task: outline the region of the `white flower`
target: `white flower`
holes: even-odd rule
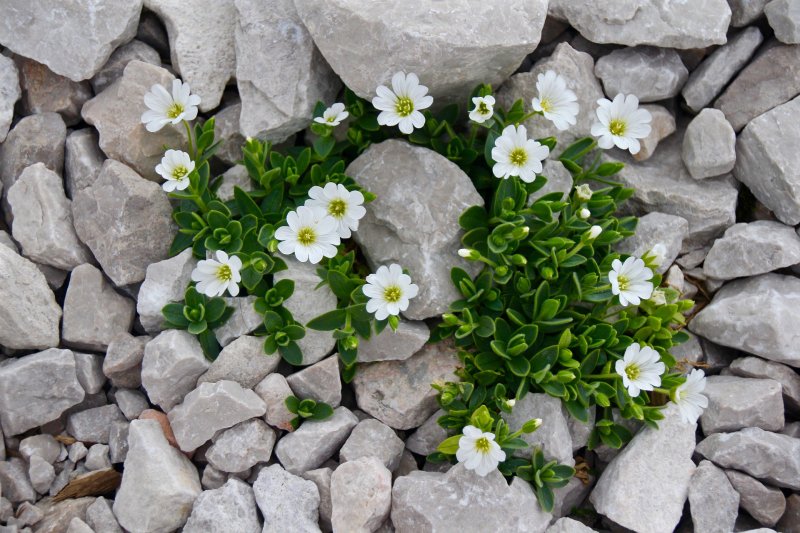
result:
[[[457,254],[463,258],[470,258],[472,254],[472,250],[468,249],[459,249]]]
[[[157,132],[167,124],[178,124],[183,120],[190,121],[196,118],[198,111],[196,106],[200,104],[201,100],[199,96],[191,94],[189,85],[177,79],[173,80],[172,95],[160,84],[153,85],[150,92],[144,95],[144,103],[150,109],[141,116],[141,122],[146,124],[146,129],[151,132]]]
[[[661,376],[666,370],[665,364],[661,362],[658,352],[648,346],[641,346],[637,343],[633,343],[626,350],[622,360],[617,360],[615,367],[616,373],[622,376],[623,386],[627,389],[630,396],[634,397],[638,396],[641,390],[650,391],[661,385]]]
[[[706,383],[706,379],[703,370],[693,369],[687,377],[685,382],[675,389],[674,401],[678,407],[684,422],[691,424],[696,423],[703,410],[708,406],[708,398],[700,393],[705,389]]]
[[[654,246],[650,252],[651,259],[649,260],[649,264],[653,266],[659,266],[663,263],[665,256],[667,252],[665,245],[661,243],[659,243]]]
[[[325,210],[319,207],[311,207],[302,206],[287,214],[287,220],[288,226],[281,226],[275,233],[275,238],[281,241],[278,245],[278,250],[285,255],[294,254],[297,259],[302,262],[308,261],[312,264],[317,264],[324,257],[333,258],[337,253],[336,246],[340,244],[340,238],[336,231],[336,220],[326,214]]]
[[[475,107],[469,114],[469,118],[475,122],[482,123],[489,119],[493,116],[493,106],[495,103],[495,98],[490,95],[483,97],[475,97],[471,99]]]
[[[175,150],[167,150],[161,161],[161,163],[155,167],[156,172],[166,180],[162,185],[163,190],[170,192],[177,190],[182,191],[188,187],[190,182],[189,175],[195,168],[195,163],[186,152]]]
[[[513,408],[515,406],[516,402],[516,400],[515,399],[511,399],[506,402],[508,406]]]
[[[192,271],[191,279],[197,283],[196,289],[207,296],[212,297],[221,296],[227,290],[231,297],[237,296],[239,292],[238,284],[241,280],[240,272],[242,265],[241,259],[236,256],[230,256],[219,249],[216,253],[217,260],[210,259],[199,261],[196,268]]]
[[[592,198],[593,192],[587,184],[583,184],[576,187],[576,195],[579,200],[586,202]]]
[[[526,128],[521,125],[517,127],[512,125],[504,128],[501,136],[497,138],[491,153],[492,158],[496,163],[493,168],[493,172],[496,177],[506,179],[511,176],[519,176],[523,181],[530,183],[534,181],[537,174],[542,172],[542,162],[549,154],[550,150],[536,141],[528,139]]]
[[[402,72],[397,72],[392,79],[393,91],[382,85],[377,87],[376,92],[378,96],[372,100],[374,107],[382,111],[378,117],[378,124],[391,126],[398,125],[401,132],[408,134],[412,133],[415,128],[422,128],[425,124],[425,116],[419,111],[431,107],[434,97],[427,95],[428,88],[419,84],[419,80],[416,74],[412,73],[406,75]]]
[[[620,304],[626,306],[630,304],[639,305],[642,300],[650,299],[653,289],[653,283],[649,281],[653,276],[653,271],[645,266],[644,260],[638,258],[630,257],[623,263],[617,258],[612,263],[612,270],[608,275],[612,288],[612,293],[619,296]]]
[[[610,149],[615,145],[621,149],[628,149],[632,155],[640,152],[640,144],[638,140],[649,135],[651,128],[649,124],[651,120],[651,115],[647,110],[638,108],[638,98],[633,95],[624,96],[618,93],[613,102],[607,99],[601,99],[597,101],[599,106],[596,112],[599,121],[592,126],[591,135],[598,137],[598,146],[604,149]]]
[[[484,477],[491,472],[496,469],[499,463],[505,461],[506,455],[495,441],[495,435],[492,433],[484,433],[479,429],[473,426],[469,425],[463,428],[463,435],[459,440],[459,448],[456,454],[458,461],[464,464],[465,468],[473,470],[482,477]]]
[[[329,108],[325,110],[322,117],[315,117],[314,121],[318,123],[325,124],[331,126],[337,126],[349,116],[349,112],[345,111],[345,105],[341,103],[335,103]]]
[[[596,225],[593,225],[589,230],[589,239],[592,240],[596,239],[602,232],[602,228]]]
[[[401,266],[393,263],[390,267],[382,266],[378,268],[377,273],[366,276],[366,283],[363,287],[363,293],[370,298],[366,307],[367,312],[374,312],[376,320],[384,320],[390,315],[397,315],[408,308],[409,300],[418,294],[418,286],[411,283],[411,277],[403,273]]]
[[[550,69],[544,74],[539,74],[536,86],[540,96],[532,99],[533,110],[542,112],[545,118],[553,122],[558,130],[567,130],[570,124],[575,125],[579,107],[576,94],[566,87],[566,80],[560,75]]]
[[[585,220],[589,218],[591,214],[589,210],[586,208],[582,208],[579,213],[578,217],[584,220]]]
[[[651,296],[650,301],[657,305],[666,305],[666,295],[664,291],[660,290],[654,290]]]
[[[340,238],[351,238],[351,232],[358,229],[360,219],[364,217],[366,210],[362,205],[364,201],[363,193],[356,191],[348,191],[344,185],[328,182],[324,188],[315,185],[308,192],[309,198],[305,203],[305,207],[317,207],[323,209],[336,223],[335,230]]]

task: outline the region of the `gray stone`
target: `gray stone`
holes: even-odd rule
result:
[[[41,113],[52,112],[60,114],[68,127],[81,122],[80,111],[84,103],[93,97],[92,91],[88,82],[76,82],[55,73],[46,66],[33,60],[18,55],[13,57],[19,72],[19,84],[22,91],[22,97],[20,102],[23,115],[32,115]]]
[[[233,190],[231,182],[237,181],[248,188],[238,185],[245,190],[252,190],[254,186],[244,166],[235,164],[236,161],[244,160],[242,148],[246,141],[240,130],[240,117],[242,106],[240,102],[224,108],[215,114],[215,139],[224,141],[219,149],[215,152],[215,156],[229,165],[236,165],[224,173],[225,180],[217,193],[220,198],[227,196],[233,197]]]
[[[37,494],[31,484],[27,474],[28,466],[25,462],[20,459],[12,456],[8,461],[0,462],[0,490],[5,498],[14,503],[19,503],[27,501],[33,503],[37,500]]]
[[[559,192],[566,194],[572,189],[573,181],[571,174],[563,166],[561,162],[549,159],[546,159],[543,163],[543,170],[541,175],[548,180],[544,187],[529,195],[527,202],[530,205],[541,197],[554,192]]]
[[[723,471],[709,461],[705,460],[700,462],[691,479],[688,495],[694,533],[727,533],[732,531],[738,515],[740,496],[734,489]]]
[[[684,330],[689,336],[689,340],[682,344],[672,347],[668,352],[679,362],[684,361],[681,365],[684,369],[675,368],[681,371],[683,375],[687,375],[694,367],[685,361],[700,362],[705,362],[705,356],[700,339],[688,330]]]
[[[793,422],[785,424],[784,429],[779,432],[782,434],[787,435],[794,438],[800,438],[800,422]]]
[[[682,4],[671,3],[666,5],[656,0],[639,0],[632,2],[618,2],[597,4],[591,0],[552,0],[549,7],[550,15],[567,21],[592,43],[614,43],[632,46],[644,44],[678,49],[703,48],[716,44],[724,44],[730,19],[730,9],[726,0],[703,0]]]
[[[717,109],[703,109],[690,123],[686,130],[683,142],[682,158],[693,179],[701,179],[723,175],[729,173],[733,168],[736,161],[736,153],[735,148],[736,136],[730,124],[726,119],[724,113]]]
[[[49,490],[49,496],[52,497],[56,495],[69,483],[71,474],[74,472],[75,464],[70,460],[68,460],[63,463],[61,472],[56,477]]]
[[[658,244],[664,245],[666,249],[664,259],[660,266],[656,268],[656,272],[663,275],[668,269],[680,252],[683,241],[689,231],[688,222],[682,217],[653,211],[640,218],[636,230],[636,234],[617,243],[612,247],[616,252],[638,257],[651,250]]]
[[[148,132],[141,122],[142,113],[147,109],[143,102],[144,95],[156,84],[160,84],[171,89],[174,76],[166,69],[137,60],[133,60],[126,65],[122,76],[106,89],[83,106],[82,116],[87,123],[96,127],[99,132],[100,147],[107,156],[129,166],[145,179],[161,183],[162,179],[155,171],[155,166],[159,164],[164,153],[163,144],[177,150],[188,151],[188,138],[183,125],[167,125],[157,132]]]
[[[85,443],[89,442],[107,444],[109,441],[109,431],[112,423],[116,421],[125,421],[126,419],[115,403],[104,406],[90,409],[76,413],[70,416],[68,421],[67,428],[68,433],[80,441]]]
[[[411,436],[406,439],[405,445],[408,450],[421,455],[427,456],[435,452],[439,444],[451,435],[451,432],[440,426],[437,421],[439,417],[446,415],[447,413],[440,409],[424,422]]]
[[[245,136],[279,142],[310,125],[314,107],[317,101],[333,102],[341,86],[338,79],[320,53],[299,15],[294,3],[290,0],[279,0],[271,3],[268,11],[260,0],[234,0],[238,14],[238,22],[235,27],[236,77],[241,101],[240,130]],[[377,78],[370,83],[380,83]]]
[[[469,531],[513,531],[523,533],[543,533],[550,523],[551,515],[542,510],[529,484],[516,477],[510,486],[496,469],[483,478],[459,463],[446,473],[416,471],[395,480],[392,492],[392,506],[391,519],[398,533],[413,532],[423,533]]]
[[[167,411],[183,401],[184,397],[194,390],[198,379],[210,366],[196,337],[183,330],[169,330],[161,333],[154,339],[145,345],[141,376],[142,384],[152,404],[158,405]]]
[[[74,352],[76,364],[76,370],[79,382],[87,394],[96,394],[100,392],[107,379],[102,370],[103,361],[103,357],[99,355]]]
[[[222,176],[223,181],[217,192],[217,196],[223,201],[234,200],[234,187],[238,187],[247,192],[255,190],[257,186],[245,167],[241,165],[236,165],[225,172]],[[239,155],[240,159],[243,158],[243,155]],[[219,154],[219,149],[215,154]]]
[[[800,529],[800,495],[796,494],[792,494],[787,499],[787,510],[777,525],[778,530],[782,533],[797,533]]]
[[[733,470],[724,470],[729,481],[740,497],[739,505],[763,525],[770,527],[775,525],[784,513],[786,506],[786,499],[779,489],[765,485],[749,475]]]
[[[112,510],[111,505],[108,500],[101,496],[96,499],[86,510],[86,523],[93,529],[95,533],[123,533]]]
[[[261,470],[253,486],[256,502],[264,518],[264,527],[261,533],[281,533],[290,531],[300,533],[314,533],[320,531],[318,524],[318,510],[320,499],[316,485],[311,481],[306,480],[286,471],[279,465],[273,465]]]
[[[276,369],[281,359],[280,354],[266,355],[263,351],[263,338],[246,335],[240,337],[229,344],[224,348],[205,374],[198,379],[198,383],[212,383],[223,380],[234,381],[238,383],[244,388],[251,389]]]
[[[0,230],[0,244],[1,244],[16,253],[19,253],[19,250],[16,244],[8,232],[4,230]]]
[[[287,270],[276,273],[273,277],[275,283],[285,279],[292,279],[295,283],[294,292],[290,298],[284,302],[284,306],[291,312],[295,320],[299,323],[304,324],[323,313],[336,309],[338,299],[327,285],[314,290],[321,280],[316,272],[316,265],[298,261],[293,257],[276,254],[287,264]],[[335,346],[336,341],[332,336],[331,332],[306,329],[306,336],[297,342],[303,353],[303,364],[308,365],[318,362],[328,355]],[[359,231],[364,228],[361,224]]]
[[[285,398],[294,395],[286,380],[281,374],[274,373],[269,375],[256,386],[254,390],[264,401],[266,405],[266,413],[264,418],[269,425],[291,432],[293,429],[290,421],[296,416],[289,411],[285,404]]]
[[[392,360],[405,360],[421,349],[430,337],[430,331],[427,325],[421,321],[400,320],[399,326],[396,332],[387,327],[380,335],[373,335],[370,340],[359,339],[357,363]]]
[[[139,40],[151,46],[158,51],[162,58],[168,58],[170,55],[168,36],[161,20],[153,13],[143,9],[140,19],[136,37]]]
[[[770,431],[780,431],[784,425],[782,390],[780,383],[771,379],[753,379],[730,376],[709,376],[703,394],[709,399],[709,404],[699,419],[703,432],[707,436],[713,433],[734,431],[748,427],[757,427]]]
[[[222,99],[222,94],[228,81],[236,76],[237,57],[234,41],[234,35],[237,19],[236,8],[233,1],[211,2],[203,0],[145,0],[144,5],[159,16],[164,23],[169,37],[169,44],[172,66],[191,87],[193,93],[201,97],[200,111],[208,111],[217,107]]]
[[[209,490],[214,490],[222,487],[227,480],[227,473],[219,471],[210,465],[206,465],[203,471],[201,482],[204,489]]]
[[[789,367],[772,361],[766,361],[757,357],[744,357],[734,360],[729,369],[733,375],[749,378],[755,378],[765,380],[774,380],[781,383],[784,405],[788,408],[800,413],[800,375]]]
[[[759,29],[754,26],[745,29],[715,51],[707,58],[690,74],[689,78],[682,91],[682,95],[689,109],[697,113],[710,104],[731,79],[745,66],[763,41],[763,37]]]
[[[68,271],[60,270],[50,266],[38,263],[34,263],[35,265],[44,275],[49,287],[54,291],[60,289],[63,285],[69,273]]]
[[[333,416],[327,419],[319,421],[306,419],[295,432],[284,435],[275,446],[275,455],[287,471],[297,475],[320,467],[325,461],[333,456],[342,446],[358,423],[358,419],[345,407],[339,407],[334,410]]]
[[[570,415],[566,408],[562,402],[562,413],[567,422],[569,432],[571,437],[573,453],[588,445],[589,438],[595,427],[596,415],[594,406],[588,408],[589,414],[589,418],[588,422],[582,422]]]
[[[392,499],[392,474],[378,457],[361,457],[342,464],[334,471],[331,478],[332,526],[336,531],[346,531],[356,533],[372,533],[389,517]]]
[[[135,302],[117,293],[105,278],[102,272],[90,264],[83,264],[73,270],[65,298],[62,332],[62,341],[72,347],[104,352],[116,335],[131,330],[135,316]]]
[[[234,312],[225,324],[214,330],[215,335],[221,346],[225,347],[236,339],[244,335],[251,333],[260,326],[263,326],[263,317],[256,312],[254,308],[254,303],[256,299],[256,295],[251,295],[244,297],[224,297],[227,306],[234,308]]]
[[[109,455],[109,446],[104,444],[94,444],[88,451],[85,462],[85,467],[90,471],[104,470],[112,467]]]
[[[21,91],[19,85],[19,73],[12,59],[4,56],[0,60],[0,144],[5,140],[14,115],[14,106],[16,102],[21,96]]]
[[[399,466],[402,454],[405,447],[403,443],[391,428],[375,419],[368,419],[358,423],[341,449],[339,455],[340,463],[345,463],[349,461],[355,461],[363,457],[375,457],[391,472],[396,471]]]
[[[670,98],[678,94],[688,79],[688,71],[675,50],[647,46],[622,48],[614,51],[598,60],[595,67],[595,75],[602,80],[606,95],[612,99],[618,94],[632,94],[638,97],[640,102],[653,102]]]
[[[68,499],[56,503],[44,501],[39,503],[39,507],[44,511],[44,518],[35,525],[36,533],[66,533],[70,523],[73,518],[85,519],[87,508],[94,503],[95,498],[91,497],[83,497],[75,499]],[[21,530],[20,533],[30,533],[30,531]]]
[[[546,531],[546,533],[591,533],[595,531],[588,527],[581,522],[570,518],[561,518],[554,522]]]
[[[300,476],[305,479],[314,482],[317,487],[320,496],[319,515],[319,527],[323,533],[330,533],[332,529],[331,519],[332,513],[331,480],[333,472],[332,468],[321,468],[315,470],[307,471]]]
[[[68,455],[69,459],[72,463],[76,463],[87,456],[88,450],[82,442],[78,441],[73,443],[69,447],[69,451]]]
[[[18,450],[23,459],[30,462],[31,458],[36,455],[43,459],[47,462],[51,464],[58,460],[62,450],[62,446],[52,435],[45,434],[28,437],[20,441]]]
[[[589,483],[585,483],[581,480],[575,477],[570,478],[569,483],[564,487],[554,489],[554,505],[552,513],[553,518],[559,518],[571,514],[573,509],[580,507],[593,488],[597,478],[591,474],[589,478]]]
[[[74,517],[69,523],[69,527],[67,528],[66,533],[95,533],[84,521],[77,517]]]
[[[730,468],[743,471],[760,480],[776,486],[790,488],[796,490],[800,489],[800,439],[765,431],[759,428],[746,428],[734,433],[719,433],[711,435],[698,444],[695,451],[703,457],[724,468]]]
[[[567,88],[575,93],[580,110],[576,117],[576,124],[565,130],[558,130],[552,122],[539,115],[535,115],[523,122],[530,135],[534,132],[537,138],[553,136],[557,139],[556,149],[551,157],[559,155],[567,147],[574,142],[591,134],[591,128],[596,119],[596,115],[590,111],[596,109],[596,101],[604,97],[602,86],[594,74],[595,64],[590,55],[576,50],[567,43],[560,43],[550,57],[541,61],[529,72],[515,74],[498,90],[496,97],[498,105],[508,110],[519,99],[523,99],[523,106],[526,113],[532,112],[531,99],[538,96],[536,85],[539,74],[544,74],[551,69],[565,78]],[[567,185],[572,186],[571,175]]]
[[[763,15],[765,7],[771,0],[728,0],[732,11],[731,26],[736,27],[743,27],[755,21]]]
[[[379,266],[398,263],[407,268],[413,281],[419,288],[419,294],[411,300],[408,309],[402,313],[408,319],[419,320],[436,316],[447,311],[450,303],[462,297],[451,281],[449,273],[452,267],[461,266],[473,277],[481,270],[479,264],[468,262],[457,255],[464,232],[457,223],[458,216],[468,207],[483,204],[483,199],[477,192],[466,174],[452,162],[431,150],[399,140],[389,140],[372,146],[350,164],[346,171],[357,183],[377,196],[377,200],[365,205],[367,212],[354,236],[363,251],[372,270],[377,270]]]
[[[134,39],[116,49],[111,55],[108,60],[103,66],[91,79],[91,85],[96,95],[108,88],[115,81],[122,76],[125,67],[131,61],[136,60],[158,66],[161,66],[161,60],[158,52],[152,47],[138,40]],[[196,88],[192,83],[192,89]]]
[[[181,450],[188,452],[192,451],[213,437],[217,431],[228,428],[248,419],[265,415],[265,404],[257,394],[250,390],[242,388],[238,383],[230,381],[221,381],[216,383],[203,383],[185,397],[182,404],[171,410],[168,415],[174,433]]]
[[[29,461],[28,475],[32,486],[38,493],[45,494],[49,491],[50,487],[56,476],[53,465],[38,455],[33,455]]]
[[[525,423],[533,419],[542,419],[542,424],[535,432],[527,434],[523,433],[519,436],[530,444],[530,448],[514,450],[513,457],[529,459],[534,446],[539,446],[544,454],[546,461],[556,460],[560,463],[574,465],[573,452],[573,445],[567,421],[562,408],[561,400],[542,393],[528,393],[522,400],[518,400],[512,409],[512,413],[503,415],[512,433],[520,430]]]
[[[44,516],[44,514],[41,509],[28,502],[23,502],[18,508],[16,514],[16,525],[21,528],[25,526],[32,525],[42,520]]]
[[[253,490],[249,485],[237,479],[230,479],[221,487],[215,490],[204,491],[194,502],[191,514],[183,529],[183,533],[225,533],[231,531],[246,533],[260,533],[261,529],[258,518]]]
[[[405,361],[388,361],[373,363],[360,364],[352,382],[359,408],[373,416],[394,429],[410,429],[420,426],[438,409],[436,401],[437,391],[429,385],[435,380],[460,381],[454,373],[460,363],[452,342],[446,341],[434,344],[426,344],[424,348]]]
[[[7,522],[9,518],[11,518],[14,514],[12,505],[9,500],[3,497],[0,497],[0,521],[3,521]]]
[[[84,398],[85,393],[77,378],[75,360],[71,351],[52,348],[35,354],[22,357],[0,367],[0,422],[6,437],[14,436],[58,418],[65,410],[81,402]]]
[[[119,388],[138,388],[142,385],[141,376],[145,345],[153,339],[148,336],[133,337],[130,333],[124,332],[116,335],[109,344],[103,363],[103,372],[111,381],[113,385]]]
[[[92,185],[99,176],[106,157],[99,148],[99,137],[95,128],[87,128],[74,131],[67,136],[65,146],[64,177],[66,193],[69,198],[73,197],[75,193]]]
[[[633,154],[633,158],[637,161],[643,161],[650,158],[656,150],[659,142],[676,131],[676,123],[675,118],[672,113],[662,106],[653,104],[640,106],[651,114],[650,131],[647,137],[640,139],[640,150],[637,154]],[[572,183],[570,174],[570,184]]]
[[[171,217],[172,209],[169,201],[159,186],[142,178],[126,165],[110,159],[105,162],[99,177],[92,186],[79,191],[74,195],[72,206],[75,228],[82,241],[87,244],[110,279],[118,286],[139,282],[145,279],[146,269],[150,264],[167,258],[176,227]]]
[[[339,374],[339,363],[337,354],[327,358],[287,377],[287,382],[296,397],[302,400],[311,399],[317,402],[324,402],[335,408],[340,405],[342,398],[342,386]]]
[[[713,106],[723,112],[735,131],[739,132],[753,119],[791,100],[800,93],[800,74],[795,67],[800,59],[800,46],[776,44],[759,55],[744,69],[717,100]]]
[[[78,4],[67,10],[58,10],[42,4],[13,0],[0,5],[0,39],[5,47],[20,55],[31,58],[46,65],[56,73],[76,81],[80,81],[91,78],[103,65],[117,46],[130,40],[135,36],[142,4],[141,0],[115,0],[103,2],[94,1]]]
[[[191,513],[192,505],[202,491],[197,470],[188,458],[168,443],[158,423],[153,420],[135,420],[130,424],[129,449],[125,462],[121,485],[116,494],[113,510],[121,526],[132,533],[168,532],[183,526]]]
[[[149,408],[149,404],[145,395],[141,392],[137,390],[121,389],[116,392],[115,396],[116,402],[125,417],[129,420],[135,419],[145,410]]]
[[[162,311],[163,307],[170,303],[180,302],[184,299],[185,291],[191,279],[191,273],[198,263],[190,248],[171,258],[152,263],[147,266],[145,278],[140,287],[137,302],[137,310],[143,328],[152,335],[156,334],[164,329],[162,325],[165,321]]]
[[[715,241],[704,263],[703,269],[705,274],[711,277],[724,280],[758,275],[800,263],[800,238],[792,227],[774,221],[756,221],[749,223],[739,223],[728,229],[722,238]]]
[[[125,461],[128,450],[128,436],[130,427],[130,423],[125,421],[113,421],[109,431],[109,453],[112,464],[117,464]]]
[[[206,452],[206,458],[213,467],[224,472],[240,472],[252,467],[259,463],[265,463],[270,460],[276,439],[275,433],[266,423],[259,419],[252,419],[240,423],[222,432],[219,436],[215,437],[213,443]]]
[[[414,471],[419,470],[416,459],[412,453],[405,448],[401,456],[400,464],[397,469],[393,474],[395,478],[407,475]]]
[[[689,490],[690,480],[695,469],[691,458],[695,445],[696,424],[687,424],[682,421],[677,406],[669,402],[666,409],[660,412],[666,417],[658,422],[658,431],[648,427],[641,430],[619,454],[606,467],[589,499],[597,511],[622,526],[642,533],[671,532],[679,522]]]
[[[800,318],[795,312],[800,304],[800,279],[772,273],[727,283],[715,296],[713,301],[696,315],[690,323],[691,331],[716,343],[745,351],[772,360],[800,368],[800,349],[794,339],[794,332],[800,328]]]
[[[770,25],[775,30],[775,37],[780,41],[787,44],[796,44],[800,43],[800,11],[796,2],[785,0],[775,0],[770,2],[765,6],[764,10]]]

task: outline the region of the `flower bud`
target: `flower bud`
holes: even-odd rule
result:
[[[453,314],[449,313],[448,313],[442,315],[442,317],[447,324],[450,325],[457,325],[459,322],[458,318]]]
[[[497,275],[502,277],[508,274],[508,267],[504,265],[500,265],[502,266],[497,267],[496,272]]]
[[[443,392],[441,398],[442,404],[447,405],[453,401],[454,400],[454,396],[449,392]]]
[[[516,403],[515,399],[511,399],[506,402],[508,406],[512,408],[514,407]]]
[[[526,226],[522,226],[524,227],[519,227],[514,229],[512,233],[512,237],[515,239],[523,239],[528,236],[530,229]]]
[[[576,196],[579,201],[585,202],[591,199],[593,192],[587,184],[583,184],[576,187]]]
[[[553,278],[555,274],[554,268],[550,267],[545,267],[541,269],[541,274],[544,279],[549,280]]]
[[[277,252],[278,248],[279,241],[277,239],[273,239],[268,242],[268,246],[267,247],[270,252],[273,253]]]
[[[466,249],[459,249],[457,254],[463,258],[470,258],[472,255],[472,250]]]
[[[605,394],[597,392],[595,395],[598,406],[599,405],[603,407],[606,407],[610,406],[610,402],[608,397]]]
[[[578,216],[583,220],[585,220],[589,218],[591,214],[589,210],[583,207],[580,211]]]
[[[526,258],[520,254],[516,254],[511,257],[512,263],[516,266],[524,266],[528,263],[527,262]]]
[[[665,245],[658,243],[653,248],[649,253],[650,258],[648,262],[647,261],[648,265],[656,267],[661,265],[663,263],[665,255],[667,251]]]
[[[556,376],[556,380],[562,383],[568,383],[576,378],[573,373],[566,370],[560,370]]]
[[[594,225],[588,230],[584,233],[580,241],[585,244],[591,243],[593,241],[601,234],[603,230],[600,226]]]
[[[650,301],[657,305],[666,305],[666,296],[664,291],[660,290],[654,290],[651,296]]]
[[[354,335],[345,339],[344,343],[346,348],[349,350],[354,350],[358,348],[358,338]]]

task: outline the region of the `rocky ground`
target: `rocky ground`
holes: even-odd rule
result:
[[[0,1],[0,426],[0,533],[328,532],[544,532],[635,531],[639,533],[761,531],[800,532],[800,239],[800,6],[796,0],[609,1],[605,0],[408,1],[396,3],[355,0],[94,0],[57,7],[60,2]],[[344,386],[330,333],[310,331],[301,342],[307,366],[298,369],[262,353],[251,296],[227,299],[237,312],[216,334],[224,351],[212,364],[194,337],[182,330],[162,331],[162,306],[181,300],[196,260],[189,251],[167,257],[176,228],[156,171],[164,146],[185,146],[185,132],[171,127],[149,134],[140,122],[144,92],[179,76],[202,98],[201,119],[216,115],[216,133],[227,140],[212,161],[214,174],[226,176],[219,195],[230,199],[234,186],[251,187],[246,171],[234,165],[246,136],[288,144],[311,142],[310,119],[317,100],[332,104],[344,85],[366,98],[397,71],[415,72],[439,104],[465,100],[476,83],[492,83],[503,106],[535,96],[536,74],[555,69],[580,98],[579,124],[562,133],[538,116],[525,123],[536,137],[557,136],[560,148],[590,133],[596,99],[621,93],[637,95],[653,116],[652,132],[635,158],[613,149],[603,158],[628,164],[617,177],[636,191],[624,209],[641,217],[636,236],[620,243],[618,251],[637,255],[665,243],[664,282],[699,302],[689,314],[691,339],[672,354],[707,369],[709,406],[696,427],[684,424],[671,405],[659,432],[620,418],[637,436],[623,449],[585,450],[591,427],[571,419],[557,399],[532,393],[513,409],[522,419],[543,418],[535,441],[585,474],[558,490],[554,513],[543,513],[530,487],[518,478],[509,486],[497,470],[486,477],[424,460],[445,437],[430,381],[450,377],[458,361],[451,344],[425,345],[432,323],[455,297],[447,272],[458,263],[458,213],[480,200],[466,175],[435,153],[392,140],[367,151],[346,172],[378,196],[355,238],[373,262],[401,256],[426,296],[415,301],[397,331],[361,344],[356,378]],[[314,267],[286,258],[296,290],[285,306],[303,322],[336,307],[336,297],[319,283]],[[336,409],[332,418],[292,428],[284,399],[290,395],[328,403]],[[572,179],[557,161],[545,162],[546,192],[568,190]]]

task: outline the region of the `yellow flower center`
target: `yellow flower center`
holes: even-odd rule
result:
[[[217,269],[216,276],[220,281],[228,281],[232,278],[232,274],[231,269],[228,265],[222,265]]]
[[[414,105],[412,100],[408,97],[399,97],[396,106],[396,113],[402,117],[406,117],[410,115],[414,110]]]
[[[480,102],[478,109],[479,114],[484,115],[486,115],[490,113],[490,111],[487,106],[485,102]]]
[[[519,166],[523,166],[527,162],[528,156],[527,152],[521,148],[517,148],[512,150],[509,156],[510,161],[512,165]]]
[[[309,227],[300,229],[298,233],[297,239],[300,244],[304,246],[308,246],[316,242],[317,238],[315,233],[313,229]]]
[[[335,116],[330,116],[325,120],[330,123],[335,122],[336,118]]]
[[[486,437],[482,437],[477,439],[475,443],[476,448],[480,453],[485,454],[489,452],[491,448],[491,443]]]
[[[628,378],[632,381],[638,379],[641,373],[638,365],[632,364],[626,366],[625,371]]]
[[[610,121],[609,126],[609,130],[612,135],[619,136],[624,136],[627,128],[627,123],[624,121],[615,119]]]
[[[174,167],[172,174],[175,179],[179,181],[183,179],[188,173],[188,169],[184,166]]]
[[[176,102],[173,103],[166,112],[166,114],[169,118],[174,119],[181,115],[184,111],[184,107]]]
[[[548,100],[544,99],[540,100],[540,105],[543,111],[548,113],[552,111],[552,105]]]
[[[624,291],[628,289],[630,285],[630,281],[627,277],[623,275],[619,275],[617,279],[620,291]]]
[[[390,286],[385,289],[384,296],[385,301],[392,303],[394,303],[400,300],[402,296],[402,290],[397,286]]]
[[[347,209],[347,203],[343,199],[337,198],[330,202],[328,210],[328,213],[332,216],[336,218],[341,218],[346,213]]]

